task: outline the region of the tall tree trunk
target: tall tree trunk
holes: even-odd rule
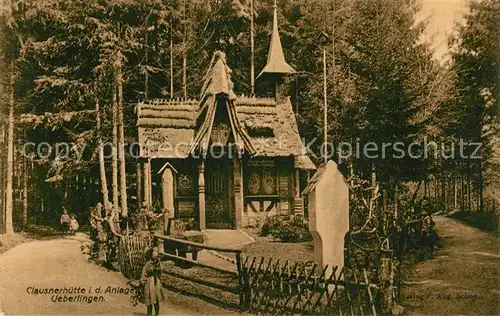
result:
[[[470,213],[471,209],[471,188],[470,165],[467,171],[467,204],[468,210]]]
[[[332,108],[334,111],[339,110],[335,108],[336,106],[335,98],[336,96],[336,65],[335,44],[335,18],[336,14],[335,9],[336,8],[335,4],[335,0],[333,0],[332,3],[332,64],[331,68],[332,74],[331,76],[333,84],[332,87],[332,95],[333,95],[331,103]]]
[[[425,178],[424,183],[424,196],[426,199],[429,195],[429,189],[428,180],[429,179]]]
[[[103,201],[104,205],[109,205],[109,195],[107,183],[106,172],[105,167],[104,150],[102,141],[101,128],[101,123],[100,116],[99,103],[97,100],[96,105],[96,122],[98,135],[99,151],[99,160],[100,174],[101,186],[101,190],[103,197]]]
[[[483,174],[482,161],[481,159],[479,163],[478,174],[478,197],[479,211],[482,212],[484,211],[484,181]]]
[[[446,212],[448,205],[446,202],[446,174],[445,172],[441,172],[441,198],[443,205],[440,209],[444,212]]]
[[[113,128],[112,134],[113,138],[112,159],[112,178],[113,200],[113,207],[115,211],[119,211],[119,197],[118,174],[118,158],[117,154],[118,140],[118,120],[117,91],[116,82],[117,81],[113,80],[112,103],[112,130]]]
[[[147,68],[145,68],[144,71],[144,99],[146,100],[148,99],[149,85],[149,76]],[[148,50],[146,50],[145,53],[145,63],[147,66],[148,62]],[[146,33],[145,40],[145,44],[147,48],[148,46],[148,33]],[[155,31],[157,28],[158,27],[155,27]],[[121,66],[120,68],[120,73],[121,71]]]
[[[24,230],[27,226],[28,220],[28,168],[27,157],[24,156],[22,159],[23,159],[23,170],[22,174],[23,178],[23,191],[22,189],[23,195],[23,228]]]
[[[5,227],[5,199],[6,195],[5,188],[6,188],[5,183],[6,178],[5,169],[5,157],[6,159],[5,151],[0,152],[0,233],[4,233]],[[0,114],[1,119],[0,124],[1,124],[0,137],[0,148],[5,148],[5,135],[6,137],[5,128],[5,122],[2,116],[5,114],[3,105],[4,105],[3,101],[1,104],[2,106]]]
[[[440,203],[439,198],[439,188],[438,177],[439,176],[435,175],[434,188],[434,211],[438,211]]]
[[[119,128],[118,133],[118,147],[120,167],[120,181],[121,203],[121,215],[126,218],[128,216],[127,195],[126,172],[125,148],[124,131],[124,119],[123,96],[123,85],[122,62],[123,60],[120,53],[117,71],[116,74],[116,78],[118,90],[118,124]]]
[[[142,166],[140,162],[136,164],[136,184],[137,204],[137,209],[141,209],[142,207],[143,198],[142,197]]]
[[[183,20],[184,33],[183,38],[183,79],[182,83],[183,97],[185,99],[187,99],[187,41],[188,43],[187,38],[188,34],[187,30],[186,7],[186,0],[182,0]]]
[[[465,209],[465,204],[464,200],[465,196],[464,191],[464,170],[462,162],[460,162],[460,201],[460,205],[461,211],[464,211]]]
[[[171,13],[170,18],[169,32],[170,48],[170,98],[173,98],[174,88],[174,80],[173,61],[173,27],[172,22],[173,24],[173,18]]]
[[[393,221],[394,227],[397,227],[398,215],[398,188],[396,183],[395,182],[394,189],[394,212]]]
[[[14,167],[13,162],[14,150],[14,98],[15,88],[14,61],[11,61],[11,65],[10,82],[9,87],[10,89],[8,125],[7,154],[7,175],[6,198],[6,211],[5,228],[6,234],[14,234],[13,221],[13,173]]]
[[[371,165],[370,175],[371,181],[371,191],[370,193],[371,195],[369,204],[370,212],[376,214],[378,210],[378,201],[379,200],[375,199],[377,192],[377,182],[376,167],[375,162],[372,162]],[[385,230],[385,228],[387,223],[387,219],[385,216],[383,219],[383,226]]]
[[[454,210],[457,210],[458,204],[458,194],[457,183],[458,185],[456,173],[454,173],[453,179],[454,192],[453,190],[454,198]]]
[[[255,72],[254,59],[254,0],[250,0],[250,43],[251,49],[250,47],[251,52],[250,53],[250,92],[251,96],[253,96],[255,92],[255,75],[254,70]]]

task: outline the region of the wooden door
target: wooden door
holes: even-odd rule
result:
[[[232,178],[230,172],[229,160],[225,159],[208,159],[206,165],[205,173],[206,191],[206,218],[207,228],[218,229],[229,229],[234,227],[234,221],[231,210],[230,191],[230,186],[229,184]]]

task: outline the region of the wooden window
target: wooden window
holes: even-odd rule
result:
[[[210,172],[206,172],[207,177],[206,182],[206,192],[217,194],[225,192],[225,188],[226,180],[224,176],[224,170],[222,169],[216,169],[212,170],[207,170]]]
[[[277,175],[278,173],[276,168],[268,167],[248,167],[246,171],[247,175],[245,178],[246,179],[245,190],[246,195],[254,196],[273,195],[278,195],[277,182]]]

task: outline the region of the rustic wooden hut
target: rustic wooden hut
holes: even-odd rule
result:
[[[314,164],[304,152],[302,141],[299,134],[290,98],[280,96],[277,92],[275,98],[261,98],[235,95],[231,78],[231,70],[227,65],[224,53],[216,51],[208,68],[199,100],[151,100],[137,104],[137,122],[140,147],[140,162],[144,171],[144,201],[150,206],[155,195],[163,195],[163,207],[173,218],[196,218],[199,229],[212,228],[238,228],[254,223],[253,219],[275,214],[303,214],[303,208],[300,189],[300,177],[305,175],[302,170],[315,169]],[[268,63],[262,72],[275,84],[281,76],[295,71],[285,62],[279,38],[275,13]],[[160,177],[162,185],[154,188],[153,183],[160,183]]]

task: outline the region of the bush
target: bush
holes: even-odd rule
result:
[[[181,235],[186,231],[197,230],[197,224],[195,219],[193,218],[186,218],[182,219],[173,219],[170,234],[173,235]]]
[[[53,236],[60,234],[60,231],[57,230],[52,227],[48,226],[36,225],[29,225],[25,228],[25,232],[29,233],[38,238]]]
[[[266,218],[263,225],[262,226],[260,235],[261,237],[265,237],[271,234],[272,234],[272,232],[277,230],[282,224],[284,219],[283,217],[278,216],[274,215],[276,216],[270,216]]]
[[[268,217],[262,228],[261,236],[266,236],[270,234],[275,240],[279,240],[282,242],[291,243],[307,241],[313,239],[309,231],[308,221],[301,217],[295,217],[291,219],[286,219],[282,217],[278,216],[272,216]]]

